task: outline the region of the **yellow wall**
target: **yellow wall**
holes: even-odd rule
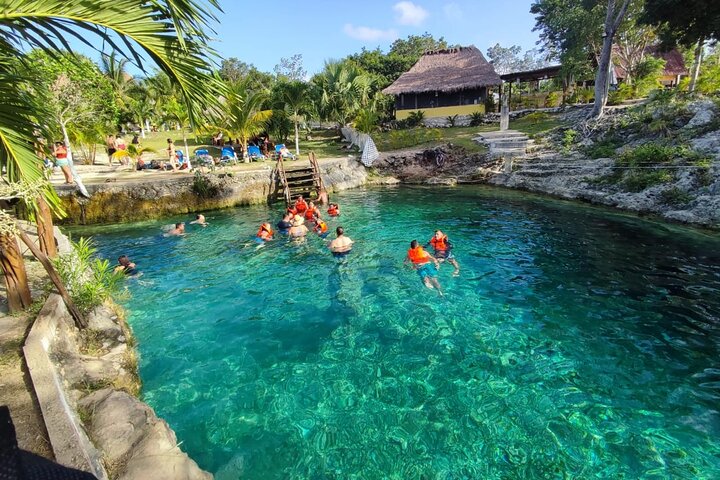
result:
[[[446,107],[428,108],[396,110],[396,119],[401,120],[405,119],[409,116],[411,112],[422,111],[425,113],[425,118],[440,117],[444,117],[456,115],[468,115],[474,112],[478,112],[485,113],[485,108],[483,104],[471,104],[473,105],[450,106]]]

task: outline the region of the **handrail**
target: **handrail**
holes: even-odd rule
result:
[[[325,190],[325,189],[316,156],[314,151],[309,152],[309,158],[313,172],[316,179],[316,184],[317,194],[319,195],[321,191]]]
[[[280,177],[281,182],[283,186],[283,192],[285,199],[287,205],[289,205],[291,200],[290,195],[289,187],[285,171],[283,162],[282,155],[279,155],[276,168]]]

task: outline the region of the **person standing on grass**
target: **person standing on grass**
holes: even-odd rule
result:
[[[168,163],[172,168],[173,172],[178,172],[178,163],[177,159],[176,148],[172,139],[168,137],[167,141],[168,147],[167,145],[166,151],[168,158]],[[167,164],[162,164],[163,170]]]

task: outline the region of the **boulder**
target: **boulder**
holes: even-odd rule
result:
[[[685,128],[694,128],[706,125],[712,122],[715,118],[717,114],[717,107],[713,101],[709,100],[700,100],[689,103],[687,107],[690,112],[694,114],[691,119],[685,126]]]
[[[87,317],[88,328],[99,333],[104,338],[114,341],[118,341],[123,335],[122,329],[117,322],[118,319],[116,314],[111,309],[104,305],[103,305],[93,310]]]

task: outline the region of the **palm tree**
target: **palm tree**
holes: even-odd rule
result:
[[[262,109],[263,105],[269,98],[269,94],[264,91],[255,91],[250,88],[251,83],[248,78],[231,84],[221,112],[219,112],[219,122],[217,122],[219,129],[228,131],[231,137],[238,138],[243,152],[247,152],[247,145],[250,138],[261,133],[265,127],[265,123],[272,115],[272,110]]]
[[[287,83],[280,83],[277,85],[278,93],[277,99],[282,106],[290,113],[290,119],[294,122],[295,144],[296,155],[299,156],[299,123],[302,119],[302,115],[308,106],[310,101],[309,94],[309,85],[300,81],[294,81]]]
[[[321,118],[336,122],[339,128],[347,124],[356,114],[359,109],[368,106],[370,99],[370,91],[373,84],[372,78],[355,65],[347,62],[340,62],[332,61],[326,63],[322,72],[313,78],[313,83],[315,87],[316,109]]]
[[[126,71],[126,67],[129,62],[127,58],[118,57],[118,53],[115,50],[108,55],[104,53],[101,57],[101,70],[109,80],[115,92],[118,102],[122,108],[128,108],[129,96],[131,90],[135,85],[133,77]]]
[[[27,74],[20,72],[14,59],[23,57],[25,51],[36,47],[52,54],[68,47],[67,38],[76,38],[94,48],[98,39],[144,70],[143,59],[149,59],[176,84],[187,106],[191,123],[202,117],[202,106],[216,101],[222,94],[223,85],[212,73],[214,54],[207,46],[215,13],[219,9],[218,0],[197,1],[155,0],[151,1],[135,0],[8,0],[0,11],[0,171],[4,170],[6,182],[34,185],[44,180],[40,161],[33,145],[38,136],[50,138],[43,122],[47,117],[42,106],[23,90],[23,85],[33,81]],[[2,248],[0,259],[7,277],[19,278],[16,265],[23,263],[17,249]],[[42,195],[57,214],[61,214],[58,196],[47,183]],[[0,245],[17,244],[11,227],[0,231]],[[26,305],[11,305],[14,310]],[[18,287],[8,284],[8,289]]]

